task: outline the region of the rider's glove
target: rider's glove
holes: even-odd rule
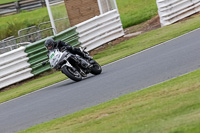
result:
[[[43,61],[45,62],[42,62],[42,66],[46,65],[47,63],[47,61]]]

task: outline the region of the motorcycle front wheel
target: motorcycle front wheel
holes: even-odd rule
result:
[[[65,66],[62,68],[62,72],[69,78],[77,82],[82,80],[82,77],[78,71],[74,68],[68,67],[69,66]]]
[[[92,74],[97,75],[101,73],[102,71],[102,69],[100,65],[99,65],[95,60],[93,64],[92,62],[93,67],[92,65],[91,72]]]

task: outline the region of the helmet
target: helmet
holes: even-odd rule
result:
[[[54,46],[55,41],[52,39],[47,39],[45,42],[45,46],[47,50],[52,50]]]

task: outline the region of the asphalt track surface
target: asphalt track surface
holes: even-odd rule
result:
[[[113,99],[128,93],[136,91],[162,82],[190,72],[200,68],[200,29],[196,30],[177,38],[161,44],[149,49],[115,62],[107,65],[103,66],[103,71],[101,75],[95,76],[90,75],[89,77],[80,82],[74,82],[71,80],[66,80],[52,86],[48,87],[13,100],[0,104],[0,133],[9,133],[19,131],[44,122],[76,112],[89,107],[94,106]]]

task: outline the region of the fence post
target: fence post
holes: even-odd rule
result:
[[[17,13],[20,13],[20,6],[19,1],[16,1],[15,4],[15,6]]]
[[[41,0],[41,3],[42,7],[46,7],[46,5],[45,0]]]
[[[100,13],[102,16],[103,12],[103,8],[100,0],[97,0],[99,8]]]

